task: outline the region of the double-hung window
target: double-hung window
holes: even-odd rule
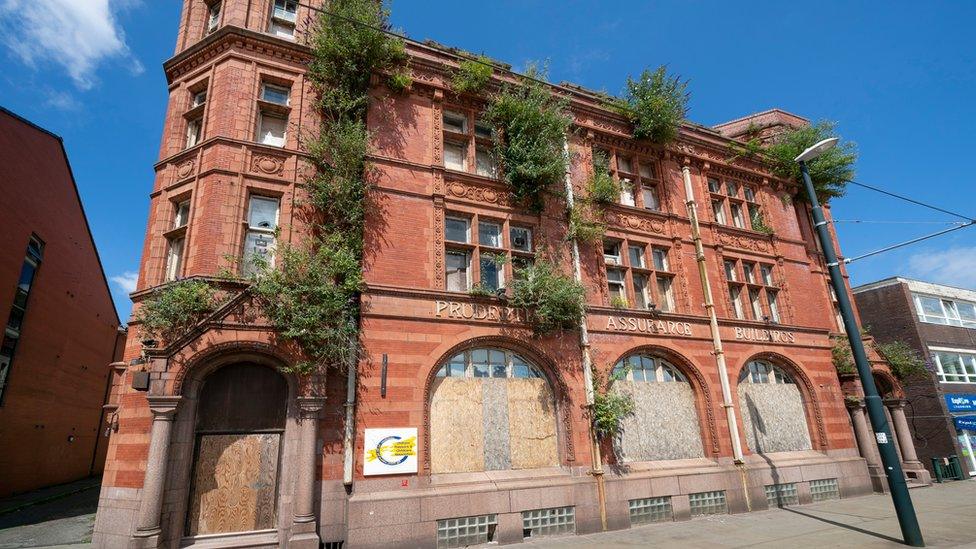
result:
[[[650,210],[657,211],[662,209],[656,172],[656,167],[653,161],[633,156],[629,153],[619,150],[595,149],[593,153],[594,161],[594,169],[601,169],[598,164],[609,169],[610,173],[620,184],[621,191],[618,203],[625,206],[638,207]],[[606,160],[598,162],[597,157]]]
[[[773,322],[781,322],[778,300],[778,294],[779,288],[774,284],[773,269],[772,264],[764,264],[730,258],[726,258],[723,263],[728,289],[729,302],[731,307],[730,313],[734,318]]]
[[[531,262],[533,249],[531,228],[479,215],[470,216],[448,215],[445,219],[445,281],[447,291],[464,292],[478,290],[482,292],[496,292],[504,288],[507,276],[505,266],[511,262],[514,275],[518,268]]]
[[[243,267],[243,274],[247,277],[253,277],[259,275],[267,268],[273,267],[275,260],[276,234],[278,226],[280,203],[279,199],[265,196],[252,195],[249,200],[247,223],[247,231],[244,244]]]
[[[655,309],[665,312],[675,311],[675,304],[672,288],[674,275],[670,270],[667,248],[630,241],[605,240],[604,245],[604,261],[606,265],[607,287],[612,306],[619,308],[630,307],[641,309]],[[626,250],[626,262],[624,262],[622,250]],[[627,287],[631,287],[632,293],[628,295]]]
[[[23,264],[15,291],[15,295],[4,331],[0,340],[0,405],[5,391],[13,357],[20,337],[27,308],[29,295],[42,259],[44,244],[38,237],[32,235],[29,240]]]
[[[190,90],[190,108],[183,114],[186,121],[186,128],[184,148],[189,148],[195,146],[202,140],[203,134],[203,119],[205,105],[207,98],[207,94],[206,83],[201,86]]]
[[[294,39],[297,20],[298,0],[274,0],[269,28],[269,32],[276,36],[289,39]]]
[[[169,230],[166,234],[167,244],[167,250],[164,281],[174,281],[180,276],[182,268],[182,261],[186,238],[186,228],[189,222],[190,206],[190,199],[184,199],[173,204],[173,212],[171,225]]]
[[[953,298],[931,296],[917,293],[913,293],[913,299],[919,319],[922,322],[972,328],[976,328],[976,303]]]
[[[481,176],[493,178],[497,178],[497,167],[495,158],[492,152],[492,143],[493,129],[486,124],[476,119],[474,111],[462,110],[448,110],[443,110],[443,157],[444,167],[450,170],[472,172]]]
[[[287,135],[288,116],[290,112],[290,88],[278,84],[262,83],[258,103],[258,114],[257,141],[263,144],[276,147],[285,147]]]
[[[207,26],[206,34],[211,33],[217,29],[220,21],[221,1],[217,0],[212,2],[208,5]]]

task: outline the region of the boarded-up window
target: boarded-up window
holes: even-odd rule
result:
[[[196,535],[259,530],[273,528],[275,524],[279,462],[286,415],[287,385],[283,377],[271,368],[253,364],[238,364],[220,368],[205,380],[199,399],[190,503],[187,518],[187,535]]]
[[[682,459],[703,457],[704,454],[694,392],[686,377],[672,364],[662,358],[645,354],[634,354],[618,362],[614,369],[620,379],[614,382],[613,390],[632,396],[635,406],[634,413],[623,418],[621,434],[615,441],[615,452],[622,461],[631,462]]]
[[[441,366],[433,383],[431,394],[431,470],[436,473],[538,468],[558,465],[554,398],[547,381],[537,368],[516,354],[506,350],[481,348],[465,351],[454,356]]]
[[[765,361],[757,360],[748,363],[740,375],[737,390],[743,417],[743,427],[745,431],[747,443],[754,452],[761,453],[806,450],[811,449],[811,444],[802,395],[790,375],[777,366]]]

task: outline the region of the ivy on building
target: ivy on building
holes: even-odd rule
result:
[[[903,381],[920,374],[927,374],[927,370],[925,366],[925,362],[917,352],[917,351],[903,341],[894,341],[885,343],[877,343],[875,347],[878,352],[887,362],[890,370],[895,377]]]
[[[312,56],[307,75],[317,96],[317,110],[323,120],[318,134],[304,143],[315,173],[305,182],[308,198],[301,204],[311,225],[300,243],[279,245],[275,267],[266,266],[254,282],[254,293],[269,320],[283,339],[298,345],[304,358],[288,368],[304,375],[331,366],[343,367],[359,357],[359,295],[363,286],[362,265],[369,168],[367,160],[370,136],[366,126],[371,75],[393,73],[392,79],[401,81],[393,87],[406,88],[401,67],[406,58],[403,42],[379,30],[387,28],[388,11],[375,0],[333,0],[329,5],[330,11],[319,15],[310,38]]]
[[[547,87],[539,80],[544,75],[531,66],[520,83],[506,85],[500,92],[491,97],[484,115],[485,120],[497,128],[494,138],[494,153],[504,181],[510,186],[513,196],[517,202],[536,212],[542,212],[546,192],[562,181],[567,169],[568,160],[564,152],[565,139],[572,120],[566,112],[567,105],[565,100],[555,98]]]
[[[603,151],[596,148],[593,152],[593,172],[587,184],[588,195],[591,200],[600,204],[614,204],[619,201],[621,192],[621,185],[611,174],[608,155]]]

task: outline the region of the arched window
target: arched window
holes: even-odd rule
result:
[[[687,378],[672,364],[664,359],[644,354],[636,354],[621,360],[615,365],[614,372],[619,375],[626,370],[626,375],[623,379],[630,381],[659,382],[688,382]]]
[[[558,465],[555,402],[552,390],[541,370],[518,354],[507,349],[482,347],[469,349],[455,354],[438,368],[432,383],[430,401],[430,463],[432,473],[470,472],[492,470],[527,469]]]
[[[275,528],[278,472],[282,437],[285,429],[288,389],[286,379],[272,368],[250,363],[240,363],[222,367],[207,377],[199,394],[195,430],[196,436],[190,500],[186,524],[186,533],[191,536]]]
[[[811,448],[811,444],[803,397],[792,376],[779,366],[769,361],[756,359],[749,362],[744,366],[738,378],[738,393],[747,443],[754,452],[761,453],[807,450]]]
[[[450,359],[437,373],[437,377],[496,378],[545,378],[538,369],[513,352],[501,349],[480,348],[461,352]]]
[[[695,401],[695,393],[684,374],[673,364],[662,357],[646,353],[637,353],[621,359],[613,368],[618,380],[614,382],[613,390],[632,396],[635,406],[635,412],[622,420],[621,434],[615,442],[616,455],[624,462],[666,460],[704,457],[700,426]]]
[[[740,374],[738,382],[769,384],[794,384],[792,377],[786,373],[780,368],[768,362],[761,360],[754,360],[749,362]]]

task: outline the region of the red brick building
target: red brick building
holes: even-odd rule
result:
[[[108,444],[102,423],[103,405],[112,369],[107,365],[121,355],[124,337],[60,137],[0,107],[0,216],[5,222],[4,237],[0,245],[0,314],[5,314],[0,359],[0,496],[80,479],[101,472]]]
[[[765,509],[771,502],[799,502],[864,493],[873,488],[869,470],[861,457],[831,355],[830,334],[838,329],[825,269],[803,203],[790,200],[796,188],[751,160],[729,161],[730,136],[757,119],[770,127],[807,122],[778,110],[712,128],[687,123],[676,142],[664,149],[633,140],[627,122],[591,93],[569,84],[551,88],[569,101],[575,127],[569,138],[570,184],[583,195],[595,149],[608,153],[615,178],[626,180],[619,205],[609,205],[606,241],[580,247],[581,278],[586,288],[588,343],[595,369],[605,375],[621,362],[633,368],[616,389],[632,393],[638,407],[619,439],[602,444],[604,463],[593,464],[579,332],[535,339],[522,312],[493,297],[474,297],[471,287],[503,287],[520,261],[543,247],[557,250],[569,271],[566,208],[555,196],[539,214],[514,205],[485,153],[491,130],[478,122],[486,98],[453,93],[450,82],[460,58],[436,46],[407,42],[413,82],[406,94],[394,94],[375,78],[368,112],[377,180],[370,193],[361,334],[367,357],[357,368],[351,460],[343,465],[347,379],[333,371],[310,380],[278,373],[291,360],[240,285],[219,281],[232,298],[186,337],[146,352],[147,362],[132,367],[120,390],[120,429],[112,437],[94,538],[100,546],[315,546],[344,540],[349,546],[448,546],[573,531],[581,533],[607,528],[714,513]],[[318,128],[302,30],[315,17],[305,5],[283,0],[186,0],[174,57],[165,63],[170,99],[147,230],[135,307],[153,288],[181,277],[213,277],[245,254],[301,239],[302,229],[295,207],[308,169],[299,137]],[[686,177],[700,212],[705,258],[728,369],[728,407],[705,308],[685,194]],[[375,432],[416,428],[396,434],[404,445],[416,442],[416,472],[373,476]],[[133,390],[130,381],[139,370],[150,373],[149,391]],[[137,338],[130,338],[125,356],[128,361],[144,353]],[[498,66],[494,83],[517,78]],[[773,233],[753,229],[758,214]],[[598,492],[598,471],[604,471],[605,498]]]

